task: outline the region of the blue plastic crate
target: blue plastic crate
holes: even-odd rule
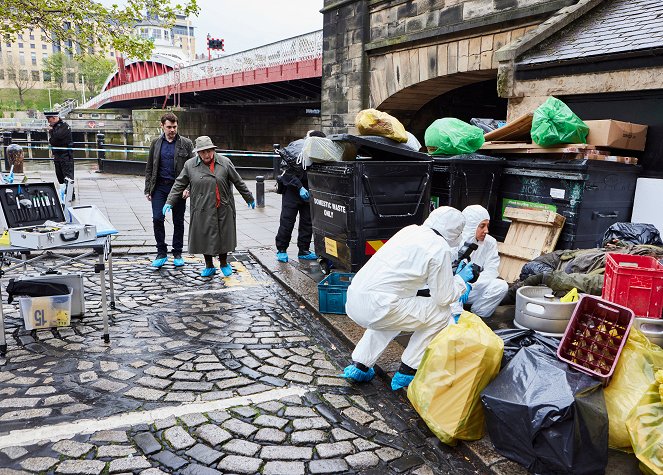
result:
[[[353,273],[345,273],[333,272],[326,277],[318,284],[319,304],[319,311],[322,313],[345,314],[345,306],[347,298],[347,290],[355,274]]]

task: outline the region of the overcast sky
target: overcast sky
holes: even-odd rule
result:
[[[207,53],[206,37],[208,33],[213,37],[224,39],[225,54],[231,54],[302,34],[322,29],[323,15],[319,12],[323,7],[323,0],[197,0],[200,10],[198,17],[191,17],[195,29],[197,53]],[[126,0],[97,0],[104,5],[124,4]],[[183,0],[170,0],[172,6]]]
[[[216,38],[224,38],[225,54],[234,53],[316,30],[322,29],[323,15],[319,12],[323,6],[323,0],[197,0],[201,12],[198,17],[192,17],[196,35],[197,53],[206,52],[206,37],[207,33]]]

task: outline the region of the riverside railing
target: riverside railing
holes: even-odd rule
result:
[[[82,161],[96,161],[99,172],[122,174],[144,174],[145,166],[149,153],[149,146],[110,144],[104,143],[105,135],[101,133],[97,134],[95,142],[74,142],[71,147],[63,148],[50,146],[47,141],[41,140],[13,139],[11,134],[4,133],[2,139],[2,154],[6,172],[10,168],[7,160],[6,148],[13,143],[21,145],[24,150],[24,161],[51,160],[51,150],[69,150],[73,152],[75,162]],[[267,178],[275,178],[278,173],[280,157],[274,152],[217,149],[217,152],[229,158],[233,163],[240,174],[245,178],[253,178],[257,175],[261,175]]]

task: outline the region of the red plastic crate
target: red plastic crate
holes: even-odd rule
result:
[[[661,318],[663,309],[663,267],[655,257],[612,253],[608,253],[606,257],[606,266],[603,285],[602,298],[614,303],[630,308],[638,317]]]
[[[558,358],[579,370],[603,380],[604,384],[608,384],[611,378],[634,319],[634,314],[632,310],[594,296],[582,295],[573,313],[557,351]]]

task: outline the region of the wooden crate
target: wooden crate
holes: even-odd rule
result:
[[[559,238],[565,219],[562,215],[546,210],[506,207],[504,217],[512,220],[506,236],[504,243],[498,243],[500,258],[499,275],[510,284],[518,279],[523,265],[541,255],[553,251]]]

